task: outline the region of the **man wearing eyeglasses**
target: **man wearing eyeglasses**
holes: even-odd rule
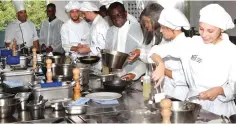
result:
[[[109,7],[108,12],[111,19],[114,25],[110,27],[107,33],[106,39],[106,43],[105,48],[111,50],[113,50],[129,54],[132,50],[134,50],[139,47],[140,47],[143,41],[143,36],[141,28],[139,23],[134,22],[130,22],[127,18],[127,13],[123,4],[119,2],[113,2]],[[145,69],[145,64],[138,60],[134,62],[127,64],[120,74],[118,75],[123,75],[123,79],[124,78],[128,80],[136,80],[144,73]]]
[[[59,19],[55,16],[56,12],[56,8],[55,4],[51,3],[50,2],[47,6],[47,10],[46,11],[48,19],[47,21],[42,22],[40,30],[40,36],[39,41],[43,48],[43,43],[48,49],[52,49],[51,51],[59,53],[63,53],[64,51],[62,47],[60,31],[61,27],[62,26],[64,22]]]

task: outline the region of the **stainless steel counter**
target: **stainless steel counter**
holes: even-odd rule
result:
[[[119,104],[115,105],[102,105],[95,103],[91,101],[88,104],[91,106],[87,108],[87,113],[80,116],[84,119],[89,123],[161,123],[161,116],[159,112],[157,111],[152,112],[145,107],[142,95],[142,92],[138,91],[142,88],[141,84],[139,82],[135,84],[134,83],[133,88],[139,90],[128,90],[124,92],[122,92],[122,96],[119,100],[118,98]],[[54,112],[52,108],[46,108],[44,115],[44,119],[38,120],[36,120],[29,122],[32,119],[27,111],[23,111],[19,112],[16,111],[13,117],[5,119],[0,119],[1,124],[2,123],[20,123],[24,121],[29,121],[24,123],[51,123],[56,120],[58,119],[62,119],[66,118],[71,120],[71,123],[82,123],[84,122],[80,119],[79,115],[68,115],[63,111],[55,111]],[[206,123],[211,120],[216,119],[220,119],[220,116],[214,114],[209,112],[202,109],[196,122],[197,123]],[[64,121],[60,122],[63,123],[68,123],[70,122]],[[89,86],[90,88],[90,83]]]

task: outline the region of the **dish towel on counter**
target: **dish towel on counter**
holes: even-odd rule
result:
[[[104,105],[109,104],[119,104],[118,100],[117,99],[109,100],[96,100],[92,99],[92,101],[97,103],[100,104],[106,104]],[[87,103],[89,100],[90,102],[90,98],[80,97],[80,98],[73,102],[71,105],[83,105]]]
[[[10,87],[11,88],[17,87],[24,86],[23,82],[17,81],[3,81],[3,83],[4,83]]]
[[[92,100],[95,102],[99,104],[105,104],[103,105],[110,104],[119,104],[118,100],[116,99],[112,99],[114,100]]]
[[[83,105],[87,103],[90,99],[88,98],[80,97],[80,98],[73,102],[72,103],[71,105]]]

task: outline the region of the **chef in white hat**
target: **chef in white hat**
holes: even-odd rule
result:
[[[16,13],[16,15],[17,19],[8,25],[6,29],[5,35],[5,39],[6,47],[9,47],[10,43],[15,39],[17,42],[18,47],[23,44],[25,44],[26,47],[30,47],[34,45],[34,48],[35,46],[38,50],[39,43],[36,29],[35,25],[31,21],[27,19],[27,14],[26,10],[24,6],[24,1],[22,0],[14,0],[13,2],[15,7]],[[17,48],[19,49],[21,48]]]
[[[218,115],[224,115],[228,117],[236,113],[236,107],[234,102],[234,98],[236,81],[236,76],[238,71],[237,66],[237,51],[234,44],[229,40],[229,36],[223,31],[234,28],[234,24],[230,15],[218,4],[209,4],[200,10],[199,29],[200,36],[195,36],[191,39],[189,38],[181,40],[181,42],[174,43],[164,44],[159,47],[152,49],[148,57],[149,62],[152,62],[152,60],[158,65],[152,76],[153,79],[161,81],[164,77],[164,73],[165,69],[163,64],[162,58],[169,56],[181,59],[185,75],[186,80],[189,86],[188,98],[192,96],[198,95],[200,99],[193,101],[202,105],[202,108]],[[176,21],[178,19],[172,19]]]
[[[85,44],[89,44],[90,26],[84,19],[80,17],[80,3],[76,0],[71,0],[65,7],[66,10],[70,18],[70,19],[63,24],[61,28],[61,35],[62,47],[63,47],[65,52],[67,53],[72,52],[74,58],[87,55],[88,54],[79,54],[78,52],[78,48]]]
[[[107,32],[107,31],[109,28],[109,26],[105,19],[98,14],[99,8],[94,2],[95,1],[90,1],[88,2],[84,2],[80,4],[80,10],[82,13],[86,21],[90,22],[91,26],[90,27],[90,31],[89,44],[80,48],[78,48],[78,53],[83,53],[81,54],[90,53],[90,55],[100,55],[100,49],[104,49],[105,47],[105,40]],[[99,70],[101,70],[102,65],[101,62],[98,62],[95,67]]]
[[[100,4],[105,5],[107,9],[108,9],[111,4],[115,2],[119,2],[123,4],[123,0],[99,0]],[[127,19],[131,22],[138,22],[138,20],[132,15],[128,13],[127,14]],[[108,15],[103,18],[108,22],[111,27],[113,24],[109,16]]]
[[[183,13],[179,10],[175,8],[166,8],[161,11],[158,22],[160,25],[160,31],[162,34],[165,41],[161,43],[179,43],[185,39],[187,39],[185,35],[182,31],[182,29],[188,30],[190,29],[190,25],[188,20]],[[166,75],[163,83],[164,85],[163,86],[165,94],[169,96],[183,101],[186,97],[188,92],[188,86],[186,82],[181,62],[179,58],[167,57],[163,59],[166,68],[165,71],[165,75]],[[146,52],[143,48],[141,49],[140,50],[140,58],[145,60],[148,52]],[[154,45],[151,50],[154,50],[154,48],[158,48],[156,47],[161,45]]]

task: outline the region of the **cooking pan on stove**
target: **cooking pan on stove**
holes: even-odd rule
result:
[[[100,57],[96,56],[86,56],[78,58],[81,63],[86,64],[92,64],[97,63],[100,59]]]

